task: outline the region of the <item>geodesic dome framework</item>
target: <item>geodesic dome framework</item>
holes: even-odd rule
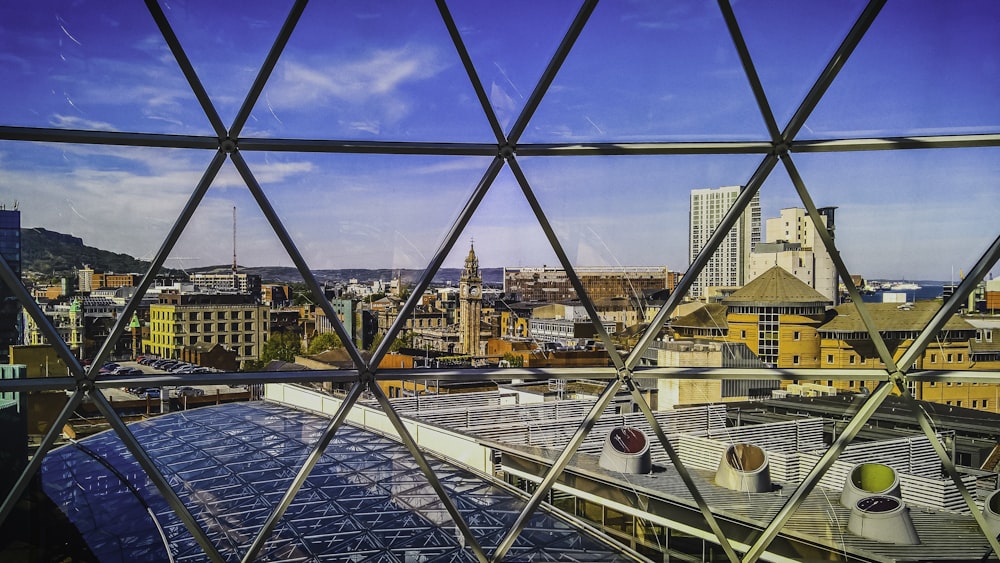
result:
[[[835,48],[816,66],[818,73],[800,93],[796,88],[768,87],[770,77],[760,76],[761,63],[774,54],[764,47],[755,52],[744,35],[757,30],[761,16],[753,5],[737,11],[725,0],[709,13],[698,8],[698,18],[684,20],[679,13],[657,12],[648,29],[676,20],[677,30],[700,25],[702,15],[715,24],[711,32],[727,41],[718,45],[741,72],[742,93],[760,121],[754,126],[739,125],[733,129],[677,130],[662,126],[622,133],[608,133],[590,119],[586,104],[564,93],[572,85],[583,91],[590,71],[602,81],[614,81],[615,60],[601,59],[602,49],[623,56],[608,39],[616,37],[612,23],[628,20],[597,1],[584,1],[576,11],[567,11],[559,21],[565,23],[549,51],[537,62],[538,73],[530,88],[521,91],[510,81],[516,96],[506,93],[501,77],[488,86],[482,78],[496,66],[504,76],[503,66],[483,55],[489,45],[507,47],[520,57],[529,56],[521,44],[531,44],[533,37],[506,36],[489,25],[510,15],[480,7],[482,13],[464,6],[450,6],[442,0],[436,3],[436,11],[423,12],[423,20],[436,22],[426,30],[435,32],[449,50],[450,67],[464,80],[465,105],[455,104],[453,122],[463,122],[473,114],[483,128],[456,126],[422,139],[422,121],[413,121],[384,132],[377,124],[353,123],[356,139],[339,136],[343,131],[332,127],[329,136],[318,135],[314,128],[303,132],[286,132],[268,94],[278,101],[284,93],[286,107],[299,107],[298,112],[328,115],[329,107],[309,94],[310,89],[329,87],[339,92],[336,98],[345,106],[361,107],[371,99],[405,110],[403,102],[382,99],[399,68],[384,50],[377,52],[389,61],[381,65],[378,56],[371,60],[369,80],[360,87],[339,84],[332,88],[322,73],[311,73],[305,63],[320,64],[321,56],[310,58],[303,53],[323,54],[314,41],[323,34],[313,29],[302,44],[295,44],[299,31],[322,22],[350,37],[372,31],[362,23],[370,14],[348,12],[358,18],[341,29],[326,6],[293,2],[265,53],[258,44],[253,51],[263,57],[253,72],[246,89],[236,94],[208,86],[212,73],[227,64],[226,58],[239,51],[235,45],[220,45],[215,57],[193,64],[190,54],[212,52],[212,44],[205,45],[195,8],[147,1],[146,25],[157,31],[156,43],[164,48],[154,53],[178,68],[189,93],[180,98],[197,103],[187,105],[185,111],[200,110],[209,126],[187,133],[155,127],[148,131],[128,126],[134,122],[123,116],[124,126],[57,115],[42,124],[16,113],[0,130],[0,139],[9,147],[60,147],[68,160],[77,147],[101,147],[110,151],[103,156],[110,160],[120,157],[110,149],[130,148],[151,156],[155,151],[178,150],[211,153],[212,157],[197,181],[187,183],[188,194],[151,261],[150,268],[138,286],[136,295],[143,295],[189,229],[199,209],[210,205],[207,196],[213,186],[244,189],[255,206],[309,289],[312,298],[332,322],[356,369],[288,374],[278,373],[234,373],[198,377],[198,382],[238,382],[251,383],[305,381],[346,383],[351,387],[343,407],[319,436],[266,521],[247,545],[242,558],[249,561],[259,553],[335,435],[341,433],[345,417],[364,392],[373,393],[387,413],[396,431],[459,529],[469,550],[480,560],[503,560],[560,474],[601,415],[623,386],[645,413],[655,434],[654,444],[664,449],[683,479],[727,557],[733,561],[755,561],[761,557],[803,500],[889,394],[896,392],[911,401],[909,384],[923,380],[1000,384],[1000,378],[995,371],[932,371],[918,368],[919,357],[938,338],[952,314],[967,299],[995,265],[1000,252],[995,223],[982,223],[984,251],[968,267],[960,284],[905,351],[896,355],[867,309],[852,278],[853,274],[829,230],[816,230],[861,318],[881,365],[866,371],[865,378],[879,382],[861,409],[765,529],[749,543],[745,553],[737,553],[719,525],[712,507],[703,498],[695,481],[684,468],[635,383],[643,352],[648,349],[717,250],[726,242],[726,236],[751,202],[773,178],[781,176],[795,205],[802,205],[815,225],[823,222],[813,194],[815,190],[829,197],[832,192],[823,177],[812,180],[800,171],[801,162],[808,162],[810,170],[817,170],[814,159],[831,156],[834,168],[843,163],[830,155],[932,153],[953,150],[965,155],[955,169],[959,170],[970,161],[990,160],[1000,139],[995,119],[985,108],[978,114],[981,120],[920,124],[898,128],[877,126],[866,128],[850,121],[841,129],[828,129],[810,136],[812,120],[824,100],[835,96],[843,102],[844,93],[835,89],[845,69],[868,37],[883,47],[887,32],[877,25],[884,21],[904,27],[913,24],[899,6],[873,0],[845,18],[844,32],[837,37]],[[469,228],[479,219],[504,180],[508,181],[538,235],[532,242],[540,241],[549,247],[549,254],[565,270],[606,351],[611,368],[517,370],[513,369],[479,369],[473,374],[459,370],[439,370],[433,374],[437,380],[450,381],[521,378],[542,380],[581,377],[607,382],[581,425],[494,551],[486,554],[476,533],[462,517],[432,467],[376,383],[390,376],[376,369],[388,353],[393,338],[401,332],[423,294]],[[405,305],[382,341],[367,359],[353,343],[314,275],[312,238],[287,219],[290,207],[281,192],[267,192],[275,167],[268,159],[280,160],[286,155],[379,155],[388,159],[415,157],[469,158],[462,166],[478,166],[479,180],[468,182],[452,217],[435,217],[443,228],[439,246],[430,253]],[[550,189],[550,178],[545,171],[548,161],[563,160],[570,163],[565,170],[586,169],[588,157],[616,174],[622,171],[615,162],[637,167],[647,160],[686,156],[736,158],[744,171],[738,181],[744,188],[700,253],[695,256],[665,304],[648,321],[647,327],[631,348],[621,351],[601,322],[598,310],[575,272],[584,256],[572,254],[567,238],[580,247],[580,241],[558,219],[559,192],[566,199],[585,199],[586,190]],[[121,337],[139,304],[138,297],[128,303],[88,369],[73,355],[6,261],[0,261],[0,277],[53,345],[72,372],[66,377],[0,382],[0,391],[13,392],[54,389],[70,390],[69,399],[43,439],[38,454],[30,462],[14,489],[7,494],[0,510],[0,521],[6,519],[50,450],[66,420],[86,397],[94,402],[111,423],[114,430],[196,542],[212,561],[224,559],[200,520],[194,516],[131,429],[118,417],[102,389],[120,384],[98,374],[92,366],[100,366],[108,357],[115,341]],[[697,376],[709,379],[860,379],[858,372],[823,370],[821,377],[811,370],[700,370]],[[942,465],[962,490],[970,510],[983,530],[989,530],[971,493],[963,486],[956,467],[935,436],[934,421],[924,413],[916,420],[937,448]],[[594,130],[573,130],[562,136],[550,132],[557,130],[545,104],[551,99],[555,105],[582,104],[581,116],[593,124]],[[656,368],[640,370],[643,378],[690,378],[690,369]],[[355,209],[359,220],[337,232],[348,246],[355,231],[364,232],[366,214],[378,213],[370,209]],[[702,61],[695,50],[641,52],[651,61],[690,57]],[[429,54],[406,67],[411,76],[430,73],[436,59]],[[69,28],[64,15],[56,19],[65,37],[60,40],[59,47],[85,44]],[[672,106],[663,100],[668,122],[685,118],[698,111],[690,107]],[[856,94],[855,101],[873,104],[884,97],[875,85]],[[386,13],[403,27],[413,22],[408,11],[396,5]],[[657,199],[629,201],[628,206],[640,218],[639,211],[657,207]],[[983,7],[982,26],[996,32],[997,12]],[[996,92],[996,82],[977,83],[973,80],[962,85],[987,94]],[[143,96],[156,97],[158,91],[169,99],[175,94],[153,84],[143,89]],[[332,214],[339,204],[334,200],[323,200],[321,205],[302,205]],[[412,370],[408,373],[393,371],[391,378],[427,378],[427,371]],[[170,169],[156,169],[155,159],[150,156],[151,178],[169,177]],[[455,102],[433,98],[434,92],[421,92],[427,106]],[[27,99],[46,82],[41,80],[24,84]],[[892,217],[890,230],[904,228],[906,217]],[[994,175],[978,176],[972,181],[987,185],[996,181]],[[669,166],[660,170],[659,182],[666,184],[670,181]],[[81,196],[103,197],[99,186],[108,177],[97,181],[96,195],[81,190]],[[568,71],[577,81],[566,84],[558,80]],[[988,533],[993,551],[1000,554],[1000,544]],[[445,175],[451,161],[443,162],[437,173]],[[565,181],[586,184],[583,178],[574,175]],[[618,219],[621,223],[640,222],[627,215]],[[144,380],[150,385],[167,382],[153,377]],[[987,197],[980,207],[988,210],[994,203]],[[190,180],[187,175],[170,180],[184,184]],[[606,122],[614,123],[616,113],[605,114]],[[271,84],[283,85],[287,90],[269,90]],[[219,107],[229,110],[228,126]],[[153,214],[150,207],[129,212]],[[427,54],[413,45],[403,46],[420,54]],[[686,36],[668,46],[683,46]],[[141,187],[156,191],[155,181]],[[650,75],[667,75],[670,69],[663,69]],[[246,12],[246,18],[257,23],[254,13]],[[604,188],[612,194],[618,188],[610,184]],[[193,381],[183,376],[170,383]],[[275,121],[261,122],[269,112]],[[340,66],[336,69],[345,73],[353,67]],[[108,172],[116,170],[115,164],[106,164]],[[866,52],[866,62],[878,56]],[[611,107],[623,106],[612,97]],[[289,84],[305,86],[300,89],[288,89]],[[606,210],[610,215],[617,211],[617,205]],[[636,84],[622,80],[626,89]],[[814,180],[822,189],[808,187]],[[66,94],[70,107],[77,104]],[[783,43],[771,37],[771,45]],[[765,35],[776,30],[764,28]],[[789,106],[787,98],[796,98]],[[177,100],[162,101],[169,105]]]

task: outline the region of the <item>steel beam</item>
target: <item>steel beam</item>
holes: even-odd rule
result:
[[[491,560],[495,562],[502,561],[546,495],[594,426],[597,421],[614,398],[621,386],[621,382],[617,379],[608,384],[555,461],[540,482],[515,522],[497,548]]]
[[[797,135],[820,100],[834,80],[869,28],[884,5],[886,0],[871,0],[860,15],[845,38],[789,121],[781,135],[782,140],[787,143],[792,141]]]
[[[410,433],[405,424],[393,408],[390,402],[378,385],[372,385],[369,390],[373,393],[385,414],[396,431],[401,441],[413,457],[415,462],[424,474],[429,484],[434,490],[451,517],[456,527],[464,539],[466,545],[480,562],[485,563],[488,559],[474,534],[462,515],[451,500],[427,459]]]
[[[250,546],[241,560],[245,563],[249,563],[255,560],[301,488],[329,445],[337,431],[341,426],[364,389],[364,384],[360,380],[355,382],[328,425],[311,451],[291,483],[269,517],[254,538]]]
[[[217,136],[215,147],[218,148],[220,142],[227,137],[227,131],[209,96],[192,65],[157,0],[146,0],[146,6],[190,86]]]
[[[505,145],[507,140],[480,79],[459,31],[447,6],[445,0],[436,0],[436,4],[458,54],[467,73],[474,90],[499,146]]]
[[[234,151],[229,156],[257,203],[266,219],[294,264],[319,305],[327,316],[340,340],[356,366],[364,366],[365,362],[352,338],[347,332],[309,267],[266,196],[246,162],[238,151]]]
[[[119,437],[163,497],[166,502],[181,521],[192,536],[202,548],[209,559],[217,563],[224,563],[223,557],[189,510],[169,484],[157,467],[152,459],[117,414],[100,391],[94,391],[90,395],[94,402],[110,424],[111,428]]]
[[[253,109],[289,39],[307,3],[307,0],[296,0],[292,7],[259,70],[254,82],[234,120],[228,132],[228,139],[238,139],[243,128]]]
[[[502,168],[504,162],[502,158],[496,156],[486,171],[436,252],[420,277],[400,312],[371,357],[370,365],[377,367],[388,351],[392,341],[400,331],[406,320],[415,308],[418,301],[423,293],[429,286],[434,276],[450,253],[462,232],[469,222]]]
[[[507,137],[507,142],[512,146],[516,145],[527,126],[548,89],[576,41],[597,4],[597,0],[585,0],[549,62],[542,75],[526,102]]]
[[[680,302],[682,298],[686,297],[692,285],[749,204],[777,163],[777,156],[769,153],[762,161],[730,209],[712,234],[704,247],[688,268],[687,273],[682,277],[661,308],[633,348],[625,362],[628,369],[635,369],[643,355],[659,332],[666,320]]]
[[[890,394],[894,386],[888,382],[882,382],[868,398],[827,451],[823,455],[798,486],[744,556],[743,563],[754,563],[763,555],[770,544],[829,468]]]
[[[575,271],[558,238],[543,211],[515,157],[512,154],[508,160],[508,164],[546,237],[567,275],[582,304],[586,310],[597,334],[609,355],[616,369],[620,370],[624,369],[624,363],[613,341],[605,328],[597,311]]]

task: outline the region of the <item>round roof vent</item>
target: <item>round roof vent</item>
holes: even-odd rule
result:
[[[733,490],[745,492],[767,492],[771,490],[771,483],[769,469],[769,463],[766,453],[760,447],[750,444],[735,444],[728,447],[720,462],[715,479],[716,484]]]
[[[1000,490],[995,490],[986,499],[984,506],[984,516],[987,523],[990,527],[994,536],[1000,535]]]
[[[645,434],[639,429],[632,427],[618,427],[611,430],[605,439],[599,464],[603,468],[611,471],[634,474],[650,473],[652,467],[649,449],[649,442]]]
[[[909,515],[909,510],[898,497],[883,495],[871,495],[860,499],[853,505],[848,525],[848,530],[859,536],[876,541],[905,545],[918,545],[920,541]]]
[[[856,465],[846,479],[840,500],[841,504],[847,508],[852,508],[861,498],[873,495],[885,495],[901,498],[901,494],[898,475],[892,467],[879,463],[861,463]]]

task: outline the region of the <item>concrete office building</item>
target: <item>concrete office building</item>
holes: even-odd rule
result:
[[[747,277],[747,281],[753,280],[774,266],[779,266],[822,294],[833,303],[837,303],[839,279],[833,261],[819,236],[817,228],[805,209],[799,208],[787,208],[781,210],[779,217],[766,219],[765,240],[757,245],[750,256]],[[820,209],[826,227],[832,236],[835,227],[834,220],[834,207]]]

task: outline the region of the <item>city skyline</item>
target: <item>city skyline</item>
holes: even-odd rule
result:
[[[243,137],[315,138],[487,143],[496,142],[434,6],[354,6],[311,4],[247,122]],[[641,3],[599,5],[521,138],[522,143],[767,140],[767,132],[717,7],[695,3],[669,6]],[[213,132],[144,5],[131,6],[108,13],[52,1],[41,9],[3,8],[5,53],[0,59],[0,78],[20,86],[0,94],[0,125],[211,136]],[[877,279],[946,279],[968,269],[996,235],[997,198],[989,188],[1000,170],[991,148],[798,154],[795,163],[818,206],[838,206],[837,244],[851,273]],[[489,157],[333,154],[245,151],[244,157],[311,268],[425,268],[489,164]],[[986,132],[1000,117],[993,101],[1000,92],[1000,7],[984,2],[955,11],[931,2],[901,7],[890,2],[811,116],[799,138],[826,139]],[[737,155],[517,157],[525,175],[574,266],[663,265],[686,271],[689,190],[747,183],[761,156]],[[3,199],[19,200],[24,224],[80,236],[90,245],[147,259],[154,255],[213,155],[205,150],[0,142]],[[533,18],[497,13],[486,4],[460,3],[451,10],[501,125],[511,126],[574,15],[576,5],[532,7]],[[734,7],[779,125],[785,123],[864,5],[814,4],[780,9]],[[222,7],[178,3],[163,8],[226,125],[234,118],[288,9],[283,5],[252,6],[241,18],[206,17]],[[239,207],[239,261],[246,266],[292,265],[231,163],[227,161],[174,250],[166,266],[225,264],[231,259],[231,207]],[[559,264],[508,167],[504,166],[461,238],[475,241],[484,265],[535,266]],[[803,206],[780,165],[761,187],[762,218],[775,217],[781,208]],[[459,268],[466,249],[457,243],[443,265]],[[792,35],[797,48],[789,51],[768,38]]]

